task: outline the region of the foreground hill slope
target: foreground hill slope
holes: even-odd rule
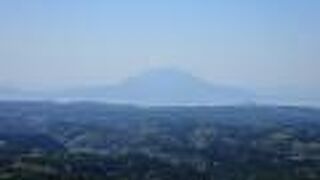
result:
[[[36,180],[57,179],[105,179],[118,180],[122,179],[137,180],[162,179],[167,180],[196,180],[200,179],[243,180],[251,179],[264,180],[318,180],[320,176],[320,110],[311,108],[281,106],[253,106],[189,107],[142,107],[101,104],[84,102],[79,103],[25,102],[0,102],[0,179]]]

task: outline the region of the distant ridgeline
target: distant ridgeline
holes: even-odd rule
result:
[[[57,92],[28,92],[15,89],[0,89],[0,98],[5,99],[17,99],[42,100],[46,99],[53,100],[65,100],[69,101],[82,100],[89,100],[116,103],[124,103],[144,105],[221,105],[242,104],[256,101],[256,96],[254,93],[238,88],[226,86],[214,85],[208,83],[185,72],[172,69],[159,69],[147,72],[135,77],[132,77],[117,85],[111,86],[96,86],[70,89]]]

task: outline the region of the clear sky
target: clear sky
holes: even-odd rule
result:
[[[57,88],[93,84],[109,84],[152,68],[165,67],[173,67],[185,70],[216,84],[228,84],[253,89],[272,89],[285,90],[286,88],[297,89],[302,92],[320,92],[320,0],[314,0],[167,0],[136,0],[104,0],[86,1],[76,0],[72,1],[58,0],[51,1],[37,0],[28,1],[24,0],[9,0],[0,2],[0,86],[15,86],[29,88]]]

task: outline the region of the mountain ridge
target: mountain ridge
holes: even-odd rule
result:
[[[162,68],[160,69],[153,69],[129,78],[115,85],[108,85],[83,87],[64,90],[51,93],[46,92],[42,93],[29,93],[29,97],[49,99],[54,99],[81,100],[106,101],[106,102],[131,104],[146,105],[216,105],[226,105],[241,104],[251,102],[255,99],[255,93],[239,88],[228,86],[218,85],[214,85],[190,74],[184,71],[168,68]],[[26,93],[20,96],[28,96]]]

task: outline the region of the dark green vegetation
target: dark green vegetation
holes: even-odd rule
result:
[[[55,179],[79,179],[142,180],[146,179],[177,180],[215,180],[316,180],[320,179],[320,110],[310,108],[294,107],[249,106],[229,107],[157,107],[145,108],[87,103],[62,104],[46,102],[0,102],[0,179],[38,180]]]

